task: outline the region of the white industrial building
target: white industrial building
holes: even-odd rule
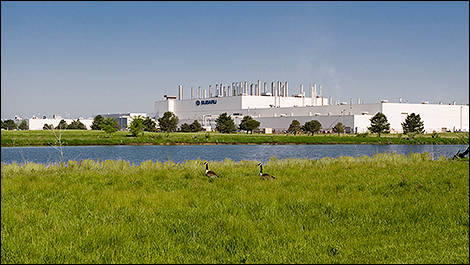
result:
[[[155,101],[155,118],[161,117],[166,111],[172,111],[179,119],[179,125],[197,120],[207,128],[215,129],[215,121],[219,115],[225,112],[232,117],[238,126],[244,115],[249,115],[260,122],[260,129],[271,128],[278,132],[287,129],[293,120],[297,120],[302,124],[308,121],[317,120],[321,123],[323,130],[330,130],[339,122],[343,123],[346,128],[346,132],[359,133],[367,131],[370,124],[370,120],[376,113],[381,112],[385,114],[389,122],[392,133],[402,133],[402,128],[401,124],[410,113],[420,114],[426,132],[459,131],[469,131],[469,105],[446,104],[412,103],[390,103],[385,100],[377,103],[365,104],[359,100],[355,105],[352,101],[332,104],[332,99],[321,96],[321,85],[317,95],[317,88],[315,84],[309,87],[310,92],[308,97],[301,84],[298,94],[289,95],[288,82],[271,82],[269,89],[266,82],[261,90],[261,81],[249,85],[245,82],[234,82],[227,85],[217,83],[213,94],[212,87],[191,89],[191,98],[183,99],[183,88],[180,84],[178,97],[165,95],[165,100]]]
[[[29,130],[43,130],[44,125],[46,124],[51,125],[51,123],[54,127],[57,127],[61,120],[65,120],[66,124],[71,124],[71,122],[77,120],[75,119],[63,118],[57,115],[53,115],[53,117],[51,118],[47,118],[44,116],[43,118],[39,118],[34,116],[32,118],[28,119],[27,120],[29,128]],[[87,118],[89,119],[78,118],[79,121],[84,124],[88,131],[89,129],[90,131],[93,120],[94,119]]]
[[[143,118],[149,117],[147,113],[131,113],[127,112],[129,113],[119,113],[109,114],[111,113],[103,114],[98,114],[100,115],[104,118],[111,117],[115,119],[118,123],[122,131],[128,128],[132,122],[135,117],[140,116]]]

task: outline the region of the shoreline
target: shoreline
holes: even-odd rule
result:
[[[128,135],[128,132],[119,132],[109,135],[102,131],[96,131],[66,130],[61,132],[62,134],[61,138],[62,146],[81,146],[104,145],[179,145],[323,145],[327,144],[336,145],[403,145],[423,145],[427,144],[432,145],[453,145],[458,144],[465,145],[469,144],[469,138],[468,133],[441,133],[436,136],[427,134],[423,135],[417,135],[412,138],[406,135],[401,134],[377,136],[373,134],[364,136],[357,134],[347,135],[325,134],[306,135],[278,134],[232,134],[210,133],[203,132],[197,133],[169,133],[145,132],[142,136],[134,137]],[[54,146],[58,146],[58,140],[48,131],[1,131],[1,147]]]

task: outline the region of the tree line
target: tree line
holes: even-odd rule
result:
[[[0,121],[1,123],[0,125],[1,129],[8,130],[13,130],[17,129],[22,130],[28,130],[29,128],[28,124],[27,124],[26,120],[22,120],[19,124],[15,123],[15,121],[11,119],[9,119],[4,121],[2,120]]]
[[[128,128],[133,136],[137,136],[141,134],[145,131],[154,132],[160,131],[165,132],[198,132],[204,130],[198,120],[194,120],[192,124],[183,123],[178,130],[178,118],[173,112],[167,111],[162,117],[158,118],[159,129],[157,129],[156,122],[148,117],[144,118],[140,116],[134,117]],[[216,131],[223,133],[234,133],[238,130],[250,133],[259,130],[260,122],[255,120],[250,116],[244,116],[237,128],[232,117],[226,113],[221,113],[216,120]],[[300,133],[314,134],[322,131],[321,123],[317,120],[312,120],[307,122],[302,126],[298,120],[293,120],[286,132],[295,134]],[[424,124],[419,114],[410,113],[402,124],[403,133],[409,135],[424,133]],[[104,130],[107,134],[111,134],[121,129],[116,119],[110,117],[104,118],[100,115],[96,115],[90,128],[93,130]],[[377,133],[379,138],[383,134],[390,133],[390,125],[385,114],[379,112],[370,119],[371,125],[368,129],[371,133]],[[24,130],[30,129],[25,119],[18,124],[11,119],[1,121],[1,128],[7,130],[13,130],[17,129]],[[63,118],[54,129],[71,129],[86,130],[86,127],[79,119],[72,121],[69,125]],[[345,127],[340,121],[331,129],[335,133],[344,133]],[[53,124],[45,124],[43,130],[53,129]]]
[[[54,126],[51,124],[44,124],[43,129],[43,130],[60,129],[66,129],[83,130],[87,130],[86,126],[78,119],[77,120],[73,120],[69,125],[63,118],[56,127],[52,127]]]
[[[166,132],[174,132],[178,131],[183,132],[198,132],[204,130],[202,126],[198,120],[194,120],[192,124],[183,123],[178,130],[177,125],[179,120],[177,116],[172,112],[167,111],[162,117],[158,119],[159,126],[161,131]],[[223,133],[232,133],[237,131],[237,127],[232,117],[226,113],[221,113],[216,120],[216,131]],[[251,133],[259,129],[260,122],[255,120],[250,116],[244,116],[238,128],[239,130],[244,131]]]
[[[403,129],[403,133],[409,135],[424,133],[424,124],[419,114],[412,113],[408,115],[403,123],[401,123]],[[318,120],[314,120],[307,122],[301,127],[299,120],[293,120],[288,129],[287,132],[296,134],[300,132],[309,134],[313,134],[321,132],[322,128],[320,123]],[[371,125],[368,129],[371,133],[377,133],[379,138],[383,134],[390,133],[390,125],[385,114],[379,112],[370,119]],[[331,129],[335,133],[344,133],[345,127],[340,121]]]

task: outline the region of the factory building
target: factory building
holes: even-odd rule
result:
[[[260,122],[260,129],[272,129],[277,132],[286,130],[294,119],[303,124],[308,121],[317,120],[321,123],[323,130],[329,131],[339,122],[343,123],[348,133],[365,133],[370,125],[370,120],[376,113],[381,112],[385,114],[389,122],[392,133],[402,133],[402,124],[407,116],[412,113],[419,114],[424,124],[424,128],[427,133],[447,131],[469,131],[469,105],[450,104],[408,103],[390,103],[385,100],[375,103],[366,104],[358,99],[356,104],[351,98],[348,102],[332,102],[332,98],[322,96],[322,87],[315,84],[309,86],[307,94],[302,84],[298,89],[298,93],[289,95],[288,82],[275,81],[270,83],[258,81],[250,84],[246,81],[233,82],[229,84],[216,84],[214,92],[212,84],[206,88],[197,87],[196,93],[192,86],[190,98],[183,99],[183,85],[178,86],[178,96],[165,95],[165,100],[155,101],[155,119],[160,118],[167,110],[175,113],[179,119],[179,125],[197,120],[206,128],[215,130],[216,120],[219,115],[225,112],[232,117],[237,125],[241,122],[242,118],[247,115]]]

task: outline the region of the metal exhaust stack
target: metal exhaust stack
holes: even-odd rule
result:
[[[179,96],[178,99],[181,100],[183,99],[183,86],[182,85],[178,85],[179,92]]]

